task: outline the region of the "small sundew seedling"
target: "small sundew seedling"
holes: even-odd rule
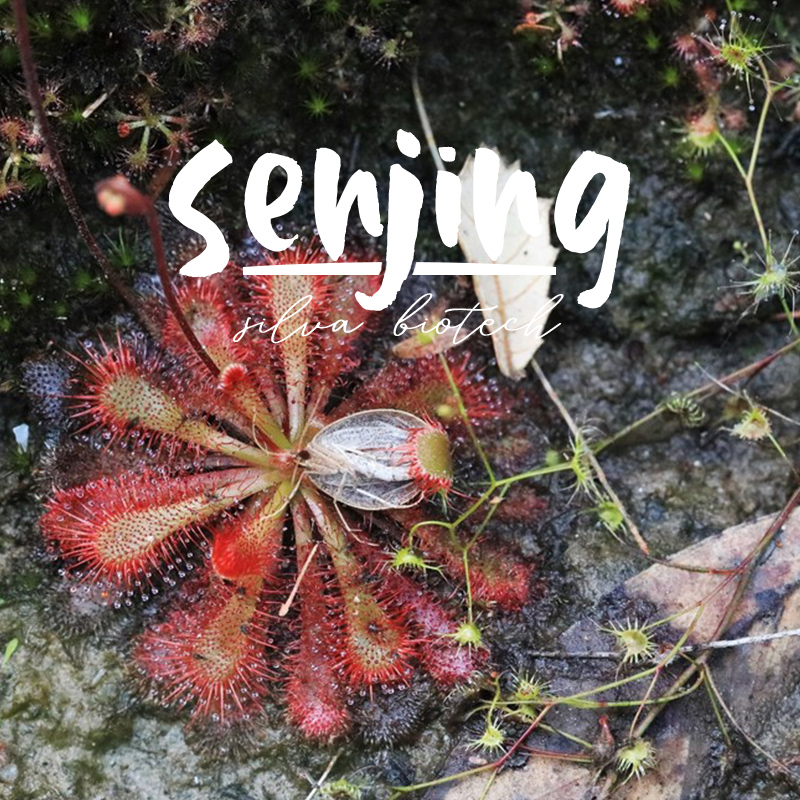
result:
[[[677,417],[684,428],[696,428],[701,426],[706,420],[706,412],[696,401],[684,394],[674,393],[664,402],[664,408]]]
[[[390,563],[391,568],[399,570],[424,571],[430,570],[441,573],[441,568],[428,563],[415,550],[410,547],[401,547],[396,552]]]
[[[644,776],[647,771],[655,767],[656,763],[655,748],[649,740],[643,738],[639,738],[621,748],[616,754],[616,763],[620,771],[626,774],[628,780],[634,777],[638,779]]]
[[[479,737],[470,741],[469,748],[479,750],[489,753],[493,753],[502,750],[506,737],[505,732],[496,724],[492,715],[489,715],[483,732]]]
[[[753,405],[744,412],[741,417],[739,422],[732,428],[731,432],[740,439],[751,441],[758,441],[771,435],[771,424],[766,409],[760,406]]]
[[[622,656],[622,664],[632,663],[636,664],[651,658],[655,651],[655,645],[646,627],[635,620],[627,620],[623,623],[613,623],[608,627],[601,627],[601,630],[614,636],[618,648]]]
[[[297,57],[296,62],[296,70],[295,74],[298,79],[305,82],[316,83],[322,78],[322,65],[320,60],[313,54],[304,54]]]
[[[465,621],[460,624],[455,632],[451,634],[446,634],[446,636],[455,640],[459,645],[466,646],[470,648],[479,648],[484,647],[481,630],[474,621]]]
[[[591,462],[590,453],[590,448],[583,434],[580,434],[570,442],[571,451],[570,466],[574,475],[573,494],[584,493],[591,495],[596,495],[597,491],[594,468]]]
[[[764,54],[766,50],[761,41],[742,31],[737,18],[734,14],[727,34],[722,37],[717,49],[717,58],[736,75],[741,75],[752,72],[756,66],[758,61]]]
[[[719,142],[719,129],[715,109],[709,108],[702,112],[693,115],[686,120],[683,130],[683,139],[688,149],[697,155],[702,156],[708,155]]]
[[[324,784],[320,791],[320,795],[331,800],[361,800],[363,793],[362,787],[352,783],[344,778],[342,778],[335,781]]]
[[[506,713],[510,716],[526,722],[531,722],[539,713],[540,700],[548,687],[546,682],[526,673],[521,673],[515,677],[513,690],[509,698]]]
[[[512,699],[520,701],[528,701],[538,699],[547,688],[547,683],[533,676],[526,673],[519,673],[515,678]]]
[[[776,259],[770,255],[765,259],[761,259],[765,269],[752,280],[739,282],[733,284],[742,290],[742,293],[751,295],[753,299],[752,310],[756,310],[762,302],[776,297],[783,302],[790,302],[793,306],[795,296],[800,288],[798,281],[800,274],[794,267],[800,256],[789,260],[789,256],[795,237],[793,237],[782,259]]]

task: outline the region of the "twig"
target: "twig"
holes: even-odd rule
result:
[[[83,119],[88,119],[110,96],[114,92],[116,87],[115,87],[108,91],[104,92],[97,98],[93,101],[82,111],[81,115]]]
[[[791,629],[773,633],[761,634],[733,639],[725,639],[681,647],[676,653],[682,654],[737,647],[753,644],[760,644],[782,639],[800,636],[800,629]],[[618,659],[620,655],[619,651],[579,651],[575,652],[559,651],[534,651],[528,654],[532,658],[566,660],[570,659],[599,660]]]
[[[446,168],[439,154],[438,149],[429,119],[426,111],[422,94],[419,86],[417,65],[415,62],[412,73],[412,89],[416,107],[426,140],[429,149],[437,170],[446,171]]]
[[[315,781],[312,781],[313,787],[309,794],[306,796],[305,800],[313,800],[319,790],[324,784],[342,753],[344,751],[340,748],[332,757],[329,762],[320,778]]]
[[[620,499],[609,483],[593,451],[589,448],[586,452],[588,458],[601,484],[611,499],[615,503],[639,547],[645,555],[650,555],[650,549],[633,520],[630,517]],[[573,435],[578,439],[581,435],[580,430],[540,367],[534,359],[532,365],[543,387],[565,421]]]
[[[52,132],[45,110],[31,45],[25,0],[12,0],[21,65],[27,91],[38,129],[42,137],[55,179],[78,231],[101,270],[105,279],[118,295],[129,305],[146,329],[152,334],[156,331],[156,326],[150,316],[139,304],[134,294],[111,264],[91,232],[79,206],[63,165],[58,147]]]
[[[308,555],[296,579],[289,595],[286,601],[281,606],[278,613],[278,617],[285,617],[288,613],[302,581],[308,569],[319,546],[319,542],[316,542]]]

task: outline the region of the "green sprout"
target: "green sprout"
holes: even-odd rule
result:
[[[16,651],[19,645],[19,639],[15,637],[8,642],[5,647],[1,666],[5,667],[13,655]]]
[[[674,66],[671,65],[666,67],[662,73],[662,83],[667,88],[674,88],[678,86],[680,82],[680,71]]]

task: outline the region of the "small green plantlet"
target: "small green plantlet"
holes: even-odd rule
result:
[[[613,623],[608,627],[601,627],[601,630],[614,636],[618,648],[622,656],[622,664],[632,663],[636,664],[651,658],[655,651],[655,645],[651,638],[646,626],[640,624],[635,620],[627,620],[623,623]]]
[[[656,763],[655,749],[651,742],[643,738],[639,738],[624,746],[617,752],[616,761],[618,769],[626,775],[629,781],[633,776],[638,779],[644,776],[647,771],[655,767]]]
[[[482,735],[473,740],[469,744],[470,748],[483,751],[489,753],[493,753],[502,750],[506,737],[505,733],[495,722],[492,716],[489,715]]]
[[[600,502],[595,508],[595,511],[602,524],[612,533],[620,529],[624,523],[624,517],[622,511],[617,504],[611,501]]]
[[[136,238],[120,229],[117,240],[108,237],[109,247],[108,256],[113,266],[123,270],[129,270],[140,261],[139,244]]]
[[[312,94],[308,99],[305,104],[306,109],[309,115],[314,119],[320,119],[331,113],[332,109],[332,103],[328,98],[320,94]]]
[[[506,707],[508,715],[524,722],[530,723],[538,715],[541,697],[546,692],[548,687],[547,683],[526,673],[520,673],[515,679],[514,689],[509,699],[511,704]]]
[[[53,33],[53,26],[49,15],[45,13],[39,13],[31,16],[30,21],[30,31],[32,36],[41,39],[49,39]]]
[[[542,56],[535,58],[532,62],[537,73],[542,76],[545,77],[552,75],[555,71],[557,64],[556,60],[546,56]]]
[[[769,418],[765,409],[757,405],[753,405],[743,413],[739,422],[735,425],[731,431],[734,435],[741,439],[751,441],[758,441],[771,435],[771,426]]]
[[[706,412],[698,403],[686,395],[678,393],[673,393],[664,403],[664,408],[677,417],[684,428],[696,428],[702,426],[706,419]]]
[[[325,783],[320,791],[321,796],[333,800],[361,800],[363,793],[362,787],[352,783],[343,777],[332,782]]]
[[[2,667],[6,666],[9,661],[18,648],[19,644],[19,640],[15,637],[10,640],[6,645],[4,651],[2,663]]]
[[[645,47],[651,53],[659,50],[661,43],[659,36],[652,30],[646,33],[644,41]]]
[[[453,638],[459,645],[463,645],[471,648],[474,647],[478,648],[483,647],[482,633],[479,627],[472,621],[465,621],[460,624],[455,632],[451,634],[446,634],[449,638]]]

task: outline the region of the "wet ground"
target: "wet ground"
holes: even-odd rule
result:
[[[537,359],[577,421],[611,434],[653,409],[673,392],[684,392],[756,360],[788,342],[788,324],[773,318],[779,307],[766,304],[757,316],[742,318],[743,305],[730,284],[746,278],[733,243],[758,243],[752,215],[731,164],[713,155],[690,177],[675,129],[698,97],[687,81],[667,91],[656,69],[669,61],[666,35],[653,62],[641,43],[650,25],[596,18],[583,50],[568,53],[563,67],[509,34],[517,17],[514,5],[487,2],[418,11],[415,20],[421,86],[439,145],[454,145],[461,156],[484,140],[534,173],[540,193],[553,197],[573,160],[588,148],[625,162],[632,172],[631,197],[613,293],[604,308],[593,312],[575,304],[577,294],[594,283],[602,253],[560,255],[553,289],[566,295],[556,314],[562,326],[547,340]],[[0,477],[0,645],[16,637],[20,645],[0,670],[0,796],[20,800],[139,800],[285,800],[304,797],[335,753],[340,753],[333,773],[362,786],[364,799],[386,797],[386,787],[434,778],[465,735],[463,696],[440,698],[426,684],[408,690],[403,711],[374,712],[376,729],[407,713],[419,721],[407,742],[390,748],[352,743],[324,750],[303,744],[271,710],[258,740],[246,754],[209,754],[195,736],[184,736],[183,720],[141,705],[126,679],[126,646],[136,625],[122,616],[75,626],[77,599],[54,589],[58,579],[38,548],[36,521],[44,482],[35,471],[10,471]],[[791,470],[770,444],[739,441],[730,435],[721,399],[707,404],[707,423],[687,431],[665,417],[602,458],[603,468],[657,556],[670,554],[726,528],[781,509],[793,486]],[[602,597],[647,565],[631,547],[619,544],[570,495],[565,480],[539,486],[551,498],[553,513],[504,532],[539,562],[539,599],[516,618],[487,617],[498,665],[508,668],[526,663],[526,653],[550,646],[577,620],[603,617]],[[259,92],[236,98],[242,126],[259,122],[259,132],[237,160],[215,202],[231,232],[242,228],[241,195],[252,155],[275,149],[308,163],[315,147],[328,144],[384,178],[396,155],[393,136],[398,127],[419,131],[406,64],[373,80],[369,102],[357,112],[338,115],[312,131],[297,119],[274,119]],[[54,319],[50,306],[33,307],[2,345],[8,366],[0,402],[0,432],[10,464],[11,428],[34,421],[20,386],[19,363],[113,315],[114,299],[102,292],[71,308],[67,322]],[[45,282],[48,264],[58,264],[56,280],[78,265],[91,270],[55,197],[40,201],[53,215],[23,203],[4,217],[0,264],[31,263]],[[796,126],[773,117],[769,123],[757,187],[775,241],[785,241],[800,224],[800,146]],[[787,797],[787,787],[745,749],[735,768],[710,773],[703,797],[748,800]],[[752,398],[800,420],[799,356],[792,353],[773,365],[747,387]],[[796,751],[797,678],[787,673],[782,713],[760,718],[760,732],[772,750],[790,756]],[[566,446],[566,430],[532,378],[523,380],[521,394],[538,426],[537,445]],[[417,257],[429,260],[459,259],[439,244],[430,214],[422,222]],[[790,460],[798,455],[796,426],[778,422],[775,432]],[[416,166],[431,199],[433,169],[424,148]],[[493,370],[486,342],[477,353]],[[33,431],[34,457],[42,435]],[[80,192],[89,207],[89,182]]]

